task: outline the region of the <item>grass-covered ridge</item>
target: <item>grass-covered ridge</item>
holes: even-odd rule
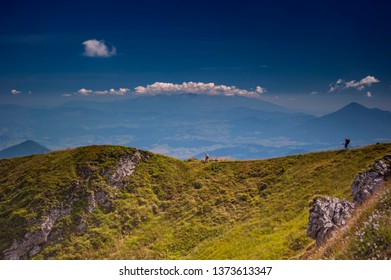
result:
[[[350,185],[356,173],[367,168],[376,160],[391,152],[391,144],[379,144],[357,149],[320,152],[266,160],[213,162],[207,163],[193,160],[183,161],[147,152],[141,152],[141,161],[131,176],[127,177],[121,188],[110,186],[105,174],[115,166],[119,158],[136,153],[135,149],[117,146],[92,146],[20,158],[0,160],[0,253],[10,247],[14,239],[20,239],[28,232],[34,233],[40,225],[38,221],[54,209],[71,207],[71,213],[57,220],[48,238],[48,243],[32,258],[41,259],[243,259],[288,259],[299,258],[315,243],[306,234],[309,205],[315,196],[325,195],[351,199]],[[98,193],[105,193],[107,200],[91,209],[90,197]]]

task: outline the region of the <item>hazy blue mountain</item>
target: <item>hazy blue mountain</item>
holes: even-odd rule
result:
[[[34,141],[30,140],[27,140],[21,143],[7,148],[0,151],[0,158],[12,158],[22,156],[26,156],[36,154],[41,154],[49,152],[51,150],[41,145]]]
[[[223,110],[228,110],[240,107],[266,111],[293,112],[293,110],[259,99],[236,96],[219,96],[192,94],[178,94],[176,95],[167,95],[145,96],[134,97],[125,100],[102,103],[104,102],[94,102],[82,100],[64,103],[61,107],[80,107],[107,111],[107,110],[119,112],[167,112],[173,111],[183,113],[202,113],[206,111],[211,112]]]
[[[370,109],[357,103],[350,103],[350,104],[333,113],[308,121],[296,127],[296,133],[295,138],[313,142],[326,142],[330,144],[335,144],[342,143],[345,137],[351,138],[353,146],[355,142],[357,144],[373,143],[379,141],[390,141],[391,137],[391,112],[375,109]]]
[[[202,155],[208,150],[212,155],[244,159],[277,157],[303,150],[310,151],[334,148],[339,148],[345,137],[351,138],[353,146],[382,141],[390,141],[391,137],[391,113],[375,109],[369,109],[355,102],[333,113],[320,117],[293,111],[258,99],[235,96],[231,97],[184,94],[169,96],[162,95],[143,97],[135,97],[121,101],[109,102],[77,101],[50,108],[33,108],[14,105],[0,105],[0,149],[11,145],[21,139],[34,139],[52,149],[59,149],[96,144],[108,144],[132,146],[180,158],[186,158]]]

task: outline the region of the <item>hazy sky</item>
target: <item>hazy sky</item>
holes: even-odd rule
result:
[[[389,1],[237,1],[113,1],[23,1],[4,1],[0,10],[0,103],[9,103],[42,105],[64,102],[78,98],[94,100],[104,100],[124,98],[134,94],[182,93],[186,91],[204,94],[245,95],[316,112],[324,112],[335,109],[354,101],[373,107],[391,110],[391,5]]]

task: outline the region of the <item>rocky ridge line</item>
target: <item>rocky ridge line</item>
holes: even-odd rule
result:
[[[325,240],[332,235],[334,231],[344,226],[353,213],[356,206],[363,203],[366,199],[372,195],[391,174],[391,156],[386,156],[381,160],[377,161],[373,164],[372,168],[363,172],[357,174],[351,186],[353,198],[353,203],[349,203],[344,199],[341,200],[337,198],[325,197],[315,198],[310,212],[307,231],[307,236],[308,236],[316,240],[316,244],[319,245]]]
[[[374,163],[371,169],[361,173],[357,174],[351,186],[353,197],[353,201],[359,204],[363,203],[368,197],[372,195],[375,190],[379,188],[379,187],[387,178],[387,177],[391,175],[391,156],[386,156],[382,159]]]
[[[61,208],[52,209],[49,213],[36,221],[35,224],[39,225],[39,230],[26,233],[21,239],[14,239],[12,245],[3,251],[3,259],[8,260],[28,259],[39,253],[45,245],[53,239],[53,235],[57,235],[58,233],[52,231],[56,221],[69,215],[71,215],[73,209],[71,205],[79,199],[72,198],[65,208],[63,201]],[[142,160],[141,152],[137,151],[131,155],[124,155],[117,160],[113,169],[102,171],[101,175],[104,176],[109,186],[116,188],[122,187],[126,178],[133,174],[137,166]],[[111,206],[110,195],[103,191],[91,192],[87,197],[88,204],[86,208],[86,213],[91,213],[97,205],[106,207]],[[77,168],[77,172],[81,181],[75,184],[75,190],[84,181],[86,181],[94,175],[94,171],[90,168],[87,167]],[[82,217],[81,221],[76,227],[79,231],[83,231],[87,228],[86,217]]]

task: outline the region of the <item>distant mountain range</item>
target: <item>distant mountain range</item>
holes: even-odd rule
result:
[[[370,109],[357,103],[352,103],[339,110],[330,114],[311,120],[300,125],[296,128],[298,133],[297,138],[304,136],[311,141],[316,142],[336,142],[341,141],[344,137],[348,137],[359,144],[379,141],[390,141],[391,137],[391,113],[387,111],[383,111],[378,109]]]
[[[4,148],[24,139],[34,139],[53,150],[95,144],[109,144],[131,146],[180,158],[200,157],[206,152],[215,157],[228,157],[242,159],[267,158],[281,156],[299,152],[341,148],[341,144],[345,137],[351,138],[353,147],[373,143],[391,141],[391,133],[389,129],[391,121],[391,113],[377,109],[370,109],[356,103],[352,103],[333,113],[319,117],[294,111],[259,99],[234,96],[230,97],[187,94],[168,96],[163,95],[134,98],[117,102],[108,102],[104,103],[87,101],[70,102],[53,108],[36,108],[13,105],[0,105],[0,148]]]
[[[28,140],[21,143],[4,149],[0,151],[0,158],[12,158],[22,156],[27,156],[37,154],[43,154],[51,151],[51,150],[41,145],[36,142],[31,140]]]

